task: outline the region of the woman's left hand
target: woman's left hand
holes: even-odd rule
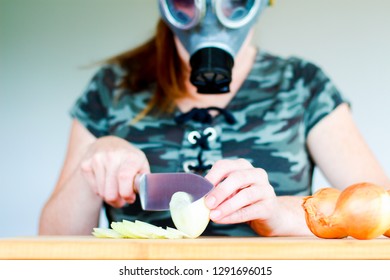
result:
[[[268,176],[265,170],[253,167],[247,160],[241,159],[236,160],[223,160],[217,161],[209,172],[206,177],[215,187],[206,197],[206,206],[211,209],[210,218],[213,222],[224,224],[229,224],[247,222],[255,220],[259,220],[265,223],[273,218],[278,208],[278,202],[273,188],[268,181]]]

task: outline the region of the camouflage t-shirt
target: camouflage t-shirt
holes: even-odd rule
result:
[[[307,195],[311,193],[311,185],[314,165],[306,145],[308,133],[319,121],[333,111],[337,106],[345,101],[327,76],[317,66],[298,58],[292,57],[285,59],[259,51],[251,71],[236,95],[225,108],[195,109],[189,112],[181,112],[178,108],[171,114],[160,115],[150,114],[136,122],[131,122],[145,107],[152,95],[152,91],[132,93],[118,86],[124,74],[124,70],[114,65],[106,65],[95,75],[82,95],[71,110],[71,115],[76,118],[96,137],[114,135],[126,139],[145,153],[150,164],[151,172],[196,172],[204,175],[213,163],[220,159],[231,159],[244,158],[251,162],[253,166],[265,169],[277,195]],[[138,201],[134,204],[117,209],[105,204],[107,217],[110,222],[124,219],[133,220],[137,219],[161,226],[173,226],[169,212],[147,212],[142,210]],[[222,235],[245,236],[256,235],[247,224],[229,225],[219,225],[211,222],[203,235]],[[214,110],[221,113],[212,118],[208,112]]]

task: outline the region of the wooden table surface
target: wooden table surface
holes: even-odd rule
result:
[[[61,237],[38,236],[34,237],[0,238],[0,259],[7,259],[11,260],[20,259],[73,259],[106,260],[110,259],[117,260],[125,259],[146,260],[178,259],[189,260],[232,259],[256,259],[279,260],[296,259],[300,260],[315,259],[362,259],[366,260],[373,259],[390,259],[390,238],[382,237],[371,240],[358,240],[350,238],[342,239],[321,239],[314,237],[278,237],[274,238],[252,237],[203,237],[195,239],[165,240],[129,239],[102,239],[89,236],[65,236]]]

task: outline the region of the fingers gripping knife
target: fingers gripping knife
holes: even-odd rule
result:
[[[206,195],[214,186],[206,179],[198,175],[190,173],[150,173],[148,174],[141,174],[136,176],[134,183],[135,192],[139,194],[142,209],[149,211],[160,211],[169,210],[169,204],[173,194],[180,191],[186,192],[192,195],[194,201]]]

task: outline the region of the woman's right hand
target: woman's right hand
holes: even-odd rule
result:
[[[135,147],[125,140],[114,136],[107,136],[98,139],[90,146],[80,165],[82,175],[95,193],[99,196],[107,203],[114,207],[123,207],[126,203],[133,204],[136,198],[133,185],[136,174],[141,173],[150,173],[150,169],[148,161],[144,153],[139,149]]]

